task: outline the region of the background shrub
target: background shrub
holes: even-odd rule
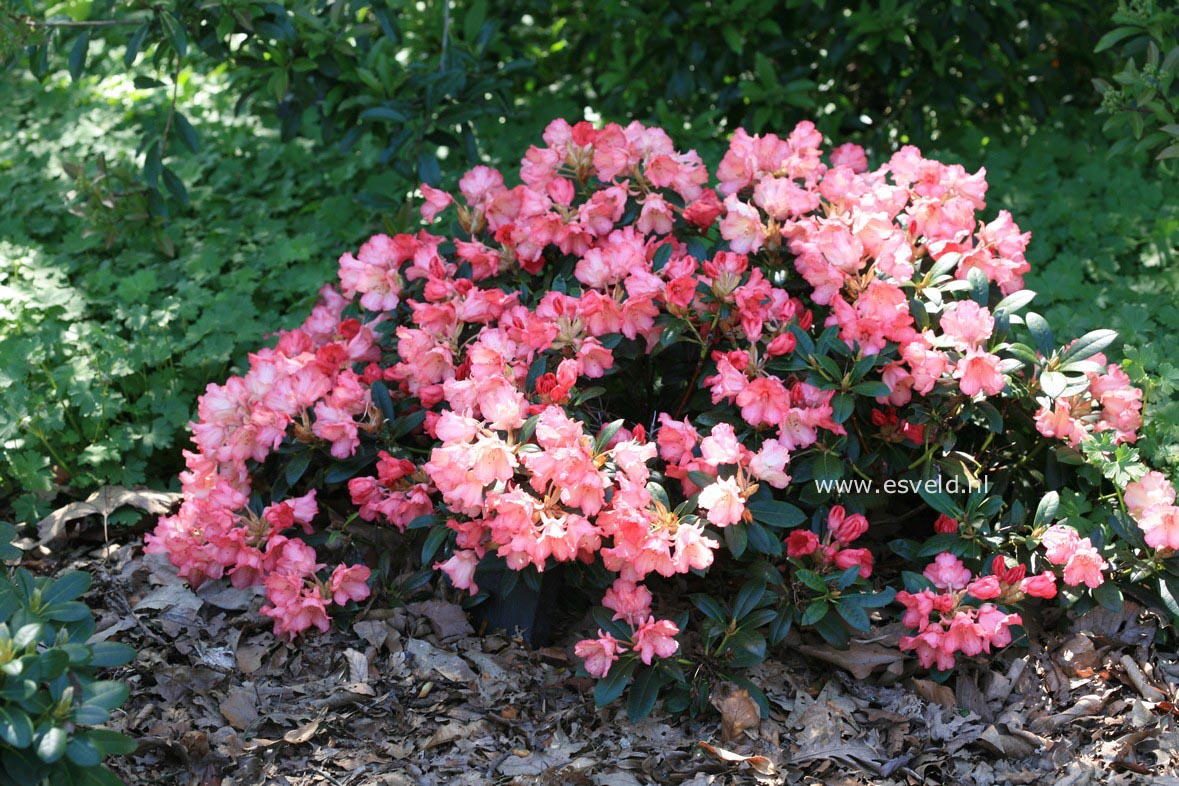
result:
[[[1157,433],[1147,433],[1147,455],[1173,464],[1164,445],[1179,434],[1167,359],[1149,344],[1173,328],[1174,179],[1134,158],[1106,165],[1107,142],[1091,118],[1101,98],[1089,80],[1112,75],[1132,55],[1140,63],[1152,36],[1165,62],[1166,15],[1150,3],[899,2],[845,9],[814,1],[733,3],[479,2],[449,7],[440,2],[134,2],[57,3],[22,0],[0,12],[0,59],[10,68],[0,93],[8,109],[0,119],[0,184],[11,197],[0,206],[0,380],[8,387],[0,415],[0,507],[14,506],[18,520],[35,520],[66,494],[82,494],[105,483],[168,485],[178,467],[177,437],[205,383],[234,371],[271,326],[291,326],[335,256],[373,232],[411,228],[407,197],[419,181],[434,183],[477,162],[510,163],[556,115],[656,121],[715,166],[726,130],[788,127],[809,116],[830,136],[864,142],[871,155],[905,141],[920,142],[943,158],[989,167],[991,210],[1010,206],[1032,232],[1033,285],[1058,300],[1053,323],[1093,308],[1093,291],[1105,324],[1124,330],[1136,379],[1147,369],[1159,376],[1147,398]],[[1166,132],[1160,115],[1147,116],[1142,139]]]

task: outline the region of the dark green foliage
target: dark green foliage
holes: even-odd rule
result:
[[[1103,36],[1096,47],[1098,51],[1110,50],[1121,54],[1123,68],[1112,76],[1112,82],[1096,78],[1094,82],[1102,97],[1101,113],[1109,115],[1103,130],[1117,138],[1111,149],[1115,153],[1130,149],[1150,152],[1159,161],[1179,158],[1179,7],[1165,0],[1133,0],[1121,2],[1113,18],[1116,27]]]
[[[989,167],[991,210],[1007,206],[1032,234],[1030,286],[1042,293],[1033,305],[1065,336],[1100,326],[1120,330],[1135,380],[1153,374],[1144,456],[1178,466],[1179,407],[1171,401],[1179,373],[1158,343],[1177,328],[1175,248],[1179,226],[1173,180],[1132,163],[1111,168],[1089,114],[1099,98],[1089,80],[1114,72],[1113,53],[1143,61],[1150,37],[1163,42],[1170,27],[1137,23],[1114,3],[897,0],[853,8],[812,0],[705,3],[511,0],[460,4],[307,0],[283,4],[243,0],[61,4],[21,0],[0,10],[0,63],[9,65],[0,95],[0,335],[0,507],[14,506],[17,519],[34,521],[62,499],[108,483],[168,485],[180,466],[180,436],[206,383],[224,378],[268,332],[296,323],[338,257],[373,231],[411,229],[416,219],[406,197],[420,180],[454,182],[473,162],[513,162],[553,117],[653,120],[714,164],[733,128],[786,131],[799,119],[813,118],[834,141],[864,141],[876,164],[901,142],[922,142],[943,160]],[[836,461],[813,467],[826,477],[846,472]],[[112,26],[76,26],[78,20],[114,21]]]
[[[56,579],[34,578],[27,570],[0,573],[0,786],[99,784],[117,786],[122,782],[101,763],[105,757],[133,752],[136,744],[129,737],[102,727],[128,696],[128,688],[121,682],[97,679],[97,670],[126,664],[134,658],[134,651],[127,645],[111,642],[87,644],[95,625],[91,611],[78,598],[90,587],[90,575],[79,571],[67,573]],[[11,532],[0,532],[0,543],[7,545]]]
[[[382,225],[354,198],[361,187],[380,188],[383,181],[373,148],[325,159],[296,144],[281,145],[254,122],[204,123],[203,117],[232,112],[211,79],[193,91],[194,120],[206,144],[178,165],[190,187],[193,209],[164,223],[136,212],[116,190],[89,202],[79,194],[67,206],[65,162],[104,159],[108,176],[127,167],[125,151],[134,147],[137,94],[113,93],[111,99],[58,82],[43,90],[14,84],[0,88],[0,98],[10,110],[0,114],[0,190],[6,194],[0,218],[0,360],[0,497],[15,498],[17,518],[30,521],[47,512],[61,487],[84,492],[106,483],[166,485],[180,467],[179,436],[192,416],[196,398],[210,380],[220,379],[271,331],[301,322],[322,283],[333,275],[339,253]],[[91,163],[89,177],[101,174]]]
[[[1135,384],[1147,387],[1145,428],[1139,446],[1145,459],[1173,474],[1179,469],[1179,369],[1169,345],[1179,326],[1179,177],[1150,167],[1141,156],[1111,165],[1095,120],[1079,112],[1065,111],[1036,129],[988,132],[967,126],[939,141],[933,152],[944,159],[959,159],[969,170],[985,165],[989,182],[988,213],[1008,208],[1022,227],[1033,231],[1027,257],[1033,268],[1026,285],[1039,293],[1029,309],[1042,312],[1060,337],[1080,336],[1097,327],[1115,330],[1122,339],[1105,351],[1111,361],[1122,361]]]

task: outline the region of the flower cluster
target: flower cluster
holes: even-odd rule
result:
[[[1007,569],[1004,557],[996,556],[992,562],[990,574],[976,577],[954,554],[942,553],[925,570],[923,575],[933,587],[915,593],[897,592],[897,599],[906,609],[901,623],[916,630],[915,635],[900,638],[900,649],[914,652],[921,667],[947,670],[954,665],[957,652],[969,656],[991,651],[991,647],[1003,647],[1012,642],[1011,626],[1023,624],[1020,614],[1002,612],[1000,606],[1012,605],[1027,595],[1049,599],[1057,594],[1055,582],[1051,572],[1027,578],[1025,565]]]
[[[557,120],[522,159],[516,186],[491,166],[471,169],[452,192],[422,185],[424,230],[374,238],[339,260],[339,288],[327,287],[307,323],[251,357],[249,372],[209,388],[199,403],[181,510],[161,520],[147,548],[166,554],[193,585],[226,575],[238,586],[261,584],[280,635],[328,626],[327,606],[364,599],[371,576],[365,563],[326,570],[306,537],[356,517],[410,536],[427,529],[422,558],[461,590],[480,597],[479,567],[494,563],[532,575],[581,566],[599,583],[598,634],[575,645],[589,673],[598,677],[654,668],[662,684],[683,684],[676,657],[692,645],[688,623],[660,588],[704,575],[743,576],[754,556],[757,575],[730,608],[696,597],[693,602],[719,627],[716,647],[703,646],[719,670],[752,657],[799,622],[835,641],[893,596],[867,593],[892,576],[871,523],[880,514],[902,530],[891,549],[907,560],[943,552],[923,571],[927,585],[896,594],[913,634],[901,642],[925,667],[940,667],[1011,643],[1023,603],[1075,599],[1100,586],[1128,560],[1166,559],[1179,545],[1179,509],[1166,478],[1139,465],[1091,490],[1101,504],[1119,499],[1156,554],[1130,554],[1096,517],[1057,522],[1049,505],[1030,523],[1024,513],[1045,491],[1023,467],[1045,444],[1087,460],[1075,449],[1132,444],[1141,425],[1142,395],[1101,353],[1113,338],[1091,334],[1060,350],[1053,348],[1023,286],[1029,237],[1005,210],[985,221],[986,174],[931,160],[907,146],[874,170],[855,144],[825,152],[815,126],[803,121],[788,136],[734,134],[714,177],[695,152],[677,152],[665,132],[636,123],[601,127]],[[915,492],[891,512],[827,484],[849,472],[910,482]],[[952,475],[972,482],[966,495],[917,492],[918,484]],[[979,475],[1005,473],[996,495],[979,489]],[[1012,333],[1023,325],[1034,334],[1037,352]],[[803,596],[784,588],[797,578],[808,588]]]
[[[316,576],[326,566],[317,562],[316,551],[292,533],[312,534],[311,524],[319,512],[316,490],[271,504],[257,513],[250,507],[250,464],[265,461],[286,439],[327,443],[333,457],[348,457],[359,443],[358,433],[380,427],[380,413],[373,406],[366,381],[352,367],[380,359],[373,320],[366,323],[342,315],[348,301],[329,286],[324,288],[321,301],[301,328],[283,334],[275,348],[250,355],[250,371],[219,386],[211,383],[198,405],[198,422],[193,425],[194,452],[184,452],[188,470],[180,475],[184,498],[178,513],[161,519],[154,533],[148,534],[146,552],[166,554],[178,568],[179,575],[195,587],[227,574],[235,587],[264,584],[268,603],[262,612],[274,618],[276,634],[293,635],[313,626],[326,631],[329,621],[326,606],[367,598],[370,569],[364,565],[338,566],[327,579]]]

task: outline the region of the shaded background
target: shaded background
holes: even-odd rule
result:
[[[1101,326],[1118,329],[1125,341],[1116,353],[1136,380],[1153,373],[1143,454],[1173,472],[1179,460],[1179,411],[1172,398],[1179,379],[1168,346],[1179,324],[1179,186],[1168,157],[1178,155],[1179,14],[1171,2],[1052,2],[899,0],[843,6],[816,0],[711,2],[529,1],[443,3],[210,0],[156,3],[99,0],[66,3],[14,2],[0,14],[0,310],[0,517],[28,521],[106,484],[174,486],[186,425],[207,382],[224,380],[274,330],[299,324],[338,259],[374,231],[412,231],[418,224],[412,193],[419,181],[449,187],[474,162],[512,167],[551,119],[654,123],[715,166],[733,130],[787,133],[799,120],[812,119],[832,142],[859,141],[877,165],[902,144],[917,144],[930,156],[989,171],[988,218],[1004,207],[1034,236],[1029,251],[1036,305],[1064,338]]]

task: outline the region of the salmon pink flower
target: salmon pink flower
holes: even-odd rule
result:
[[[635,631],[632,650],[638,653],[643,663],[650,666],[654,657],[665,658],[671,657],[678,651],[679,645],[674,637],[680,632],[677,626],[669,620],[656,620],[652,616]]]

